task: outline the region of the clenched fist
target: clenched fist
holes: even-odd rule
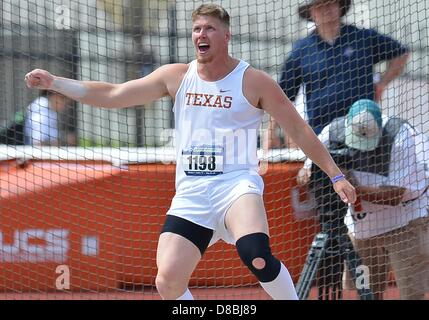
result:
[[[25,81],[28,88],[33,88],[38,89],[47,90],[51,89],[52,84],[54,80],[54,76],[52,74],[45,70],[39,69],[35,69],[25,75]]]

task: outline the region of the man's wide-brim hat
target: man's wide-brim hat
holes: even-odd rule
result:
[[[332,2],[338,2],[340,6],[341,12],[341,17],[342,17],[347,14],[351,6],[352,2],[352,0],[308,0],[306,4],[299,7],[298,12],[300,17],[307,20],[311,20],[310,9],[313,5],[315,5]]]

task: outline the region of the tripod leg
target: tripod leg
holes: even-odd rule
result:
[[[296,289],[299,300],[307,299],[313,282],[316,276],[320,263],[325,251],[328,238],[328,235],[325,233],[318,233],[315,237],[312,243],[309,251],[307,257],[304,267],[297,284]]]
[[[317,285],[319,289],[319,300],[336,300],[340,298],[341,292],[341,281],[344,262],[344,257],[340,249],[339,240],[338,242],[337,236],[330,235],[330,237],[323,257],[321,263],[319,267],[319,276],[317,281]]]
[[[373,300],[374,298],[368,282],[367,284],[361,284],[357,281],[361,274],[358,275],[358,271],[363,264],[361,258],[355,250],[353,245],[347,233],[341,236],[342,251],[344,251],[347,263],[348,268],[350,272],[361,300]]]
[[[318,299],[321,300],[341,300],[342,298],[342,291],[341,284],[326,285],[320,284],[318,286]],[[330,293],[330,298],[329,296]]]

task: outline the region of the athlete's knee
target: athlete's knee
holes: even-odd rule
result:
[[[264,233],[253,233],[242,237],[236,241],[236,245],[238,253],[241,259],[257,278],[261,282],[271,282],[277,277],[280,272],[281,265],[280,261],[273,256],[269,244],[269,237]]]
[[[176,298],[180,296],[187,287],[187,283],[183,284],[178,278],[173,275],[163,274],[158,273],[155,280],[156,287],[158,292],[163,299],[171,300]]]
[[[164,295],[168,292],[171,291],[171,282],[169,282],[168,278],[167,278],[163,276],[158,273],[155,280],[156,287],[158,291],[158,292],[164,299]]]

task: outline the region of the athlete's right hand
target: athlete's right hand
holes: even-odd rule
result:
[[[302,167],[304,168],[301,168],[298,173],[297,178],[298,185],[302,186],[306,185],[310,181],[311,173],[311,169]]]
[[[49,90],[51,87],[54,80],[54,76],[52,74],[45,70],[39,69],[35,69],[25,75],[25,81],[28,88],[32,88],[45,90]]]

